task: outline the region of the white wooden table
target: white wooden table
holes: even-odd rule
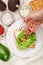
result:
[[[11,57],[9,61],[8,62],[4,62],[0,60],[0,65],[43,65],[43,47],[38,54],[31,58],[24,59],[20,59],[20,58],[11,53]],[[2,39],[0,40],[3,45],[7,46],[6,41],[5,43],[6,39],[5,41],[5,36],[0,38]],[[16,20],[21,18],[17,12],[15,15],[15,18]],[[1,24],[5,27],[5,31],[6,30],[9,28],[4,25],[3,24],[1,21],[1,18],[0,20],[0,24]],[[7,5],[8,0],[3,0]],[[21,0],[21,6],[23,4],[23,0]],[[31,0],[26,0],[26,2],[25,4],[29,1]],[[7,1],[7,2],[6,3],[6,1]],[[17,15],[18,15],[18,16],[17,17]],[[1,16],[0,15],[0,17],[1,17]],[[43,27],[42,26],[42,28],[43,28]],[[25,0],[24,0],[24,1],[25,1]]]

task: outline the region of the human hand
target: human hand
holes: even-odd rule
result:
[[[34,33],[38,28],[40,26],[40,22],[38,21],[36,21],[32,19],[31,18],[28,22],[27,24],[26,22],[25,30],[27,33],[28,34]]]
[[[26,22],[27,24],[28,20],[33,19],[40,22],[41,23],[43,23],[43,9],[38,11],[33,11],[28,15],[25,17],[24,22]]]
[[[30,34],[36,31],[40,25],[41,24],[43,23],[43,9],[38,11],[33,11],[28,15],[25,17],[24,21],[26,24],[25,29],[28,34]]]

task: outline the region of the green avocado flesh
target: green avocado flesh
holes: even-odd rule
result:
[[[16,41],[16,45],[19,50],[20,48],[20,50],[29,48],[36,40],[36,34],[35,33],[29,34],[27,34],[23,29],[20,34],[17,36]]]

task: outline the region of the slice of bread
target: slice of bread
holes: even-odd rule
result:
[[[35,43],[34,43],[29,47],[31,48],[35,48]]]
[[[21,31],[16,29],[14,32],[14,34],[15,40]],[[35,48],[35,43],[34,43],[29,47],[31,48]]]
[[[14,32],[14,37],[17,38],[17,37],[21,31],[16,29]]]

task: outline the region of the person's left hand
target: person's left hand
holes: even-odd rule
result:
[[[31,19],[26,23],[25,30],[27,33],[28,34],[34,33],[38,28],[40,26],[40,22],[38,21],[36,21],[32,19]]]

